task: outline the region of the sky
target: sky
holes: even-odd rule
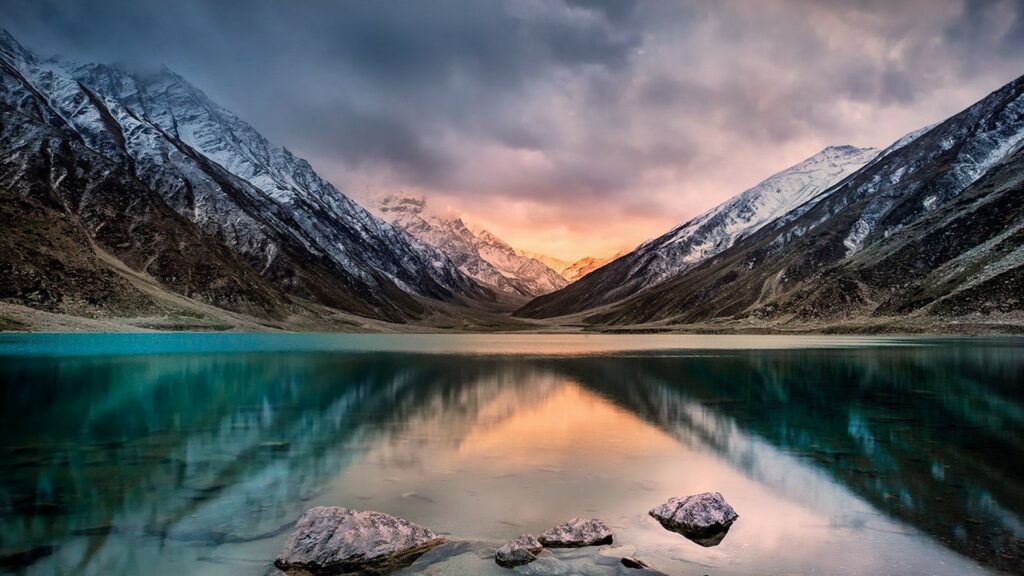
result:
[[[3,0],[0,24],[30,49],[45,56],[120,64],[140,71],[166,64],[278,143],[306,159],[341,190],[366,206],[391,192],[426,197],[430,211],[460,215],[519,247],[566,259],[607,255],[654,237],[829,145],[885,146],[907,132],[948,117],[1024,73],[1024,0],[647,0],[385,0],[381,1],[157,0]]]

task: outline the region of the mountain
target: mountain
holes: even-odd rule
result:
[[[575,281],[606,264],[626,254],[629,251],[621,251],[609,257],[584,257],[572,262],[566,261],[539,253],[517,249],[516,253],[522,256],[538,260],[559,274],[570,283]]]
[[[541,318],[574,313],[624,299],[673,277],[730,247],[740,239],[752,234],[768,223],[800,207],[877,156],[878,149],[847,146],[833,146],[775,175],[703,214],[682,224],[656,239],[645,243],[630,253],[616,257],[611,265],[593,262],[586,264],[591,267],[577,277],[585,277],[565,289],[530,302],[516,314]]]
[[[738,241],[734,246],[671,280],[588,315],[587,322],[605,324],[659,323],[696,324],[731,322],[815,326],[843,324],[884,327],[886,322],[941,326],[989,315],[1019,314],[1024,308],[1024,207],[1024,80],[1021,76],[964,111],[883,152],[879,157],[822,194],[816,201]]]
[[[614,261],[628,253],[628,251],[621,251],[611,256],[602,258],[585,257],[578,260],[569,265],[562,271],[562,275],[572,283],[580,279],[610,262]]]
[[[524,298],[530,298],[553,291],[566,285],[565,279],[538,259],[525,256],[486,230],[471,230],[460,218],[446,218],[424,214],[426,202],[423,198],[411,198],[395,195],[390,195],[380,201],[378,209],[385,219],[425,243],[442,251],[466,274],[480,283],[503,295],[511,297],[521,304]]]
[[[285,316],[294,297],[372,318],[405,321],[427,314],[432,300],[458,303],[493,300],[494,294],[465,275],[440,251],[371,215],[319,176],[308,163],[269,142],[253,128],[168,69],[142,75],[98,64],[77,65],[55,60],[42,61],[4,32],[0,37],[0,103],[3,115],[1,146],[7,159],[0,175],[0,191],[11,201],[5,210],[23,226],[5,228],[3,242],[9,245],[46,235],[50,222],[61,222],[60,244],[74,245],[74,257],[54,247],[55,257],[75,260],[79,282],[68,284],[48,276],[48,260],[40,253],[7,254],[2,266],[23,281],[9,278],[0,299],[17,304],[40,305],[28,295],[33,282],[46,286],[46,307],[54,311],[89,308],[123,310],[126,298],[145,309],[153,300],[136,293],[119,279],[108,296],[97,287],[115,276],[141,276],[171,291],[215,306],[262,316]]]
[[[532,251],[520,249],[516,249],[517,254],[524,257],[536,259],[564,277],[565,277],[564,271],[575,263],[556,258],[545,254]]]

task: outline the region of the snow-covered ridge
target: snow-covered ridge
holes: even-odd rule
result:
[[[819,195],[869,162],[879,154],[879,149],[848,146],[830,146],[811,157],[774,175],[718,206],[640,247],[637,252],[655,256],[647,270],[647,285],[653,285],[701,262],[729,248],[740,239],[752,234],[774,220],[790,213],[811,201],[818,199]]]

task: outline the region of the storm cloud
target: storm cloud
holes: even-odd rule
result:
[[[785,1],[418,0],[373,2],[182,1],[7,1],[0,23],[33,51],[75,60],[112,62],[139,69],[167,64],[275,140],[304,157],[345,192],[362,201],[398,191],[427,195],[432,207],[456,211],[524,247],[568,258],[629,247],[705,210],[779,170],[833,144],[884,146],[907,132],[954,113],[1024,72],[1024,3],[1015,0]]]

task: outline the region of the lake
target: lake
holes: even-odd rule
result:
[[[612,527],[616,540],[664,574],[921,574],[952,575],[1024,572],[1024,340],[830,337],[615,335],[330,335],[202,334],[38,335],[0,334],[0,572],[36,575],[266,575],[298,515],[313,505],[338,505],[399,515],[445,535],[453,542],[423,555],[402,574],[517,574],[493,563],[493,548],[521,533],[539,533],[573,516],[600,518]],[[646,512],[670,497],[719,491],[741,516],[718,546],[703,547],[663,528]],[[625,574],[637,572],[603,561],[595,548],[550,551],[565,574]]]

